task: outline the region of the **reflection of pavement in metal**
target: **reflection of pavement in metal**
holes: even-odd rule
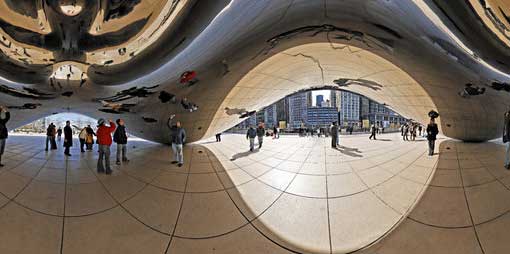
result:
[[[110,176],[95,174],[96,151],[80,154],[76,146],[67,161],[60,152],[46,152],[42,150],[44,141],[41,137],[9,137],[4,163],[6,167],[0,169],[0,236],[2,241],[0,253],[147,253],[343,253],[360,249],[380,240],[362,253],[480,253],[480,247],[487,253],[507,253],[510,247],[504,233],[510,222],[510,172],[502,168],[503,147],[495,144],[468,144],[446,140],[440,145],[441,155],[430,158],[426,156],[426,141],[402,142],[397,134],[386,134],[381,137],[387,141],[369,141],[366,135],[341,137],[342,148],[338,150],[329,149],[329,139],[286,137],[277,140],[265,139],[264,147],[256,153],[246,153],[247,141],[240,135],[225,135],[222,143],[203,142],[185,147],[185,167],[179,168],[169,163],[171,151],[168,147],[140,141],[130,143],[130,163],[114,167],[114,174]]]

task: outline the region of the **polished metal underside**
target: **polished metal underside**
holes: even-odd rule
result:
[[[325,87],[347,90],[366,95],[411,118],[425,122],[429,110],[440,112],[441,131],[447,136],[468,141],[482,141],[498,137],[502,128],[500,119],[510,104],[509,72],[510,66],[510,0],[447,0],[383,1],[361,0],[282,0],[278,1],[218,0],[213,1],[167,0],[0,0],[0,103],[11,107],[13,119],[9,127],[14,128],[46,115],[64,112],[75,112],[98,118],[125,118],[131,133],[158,142],[167,142],[166,122],[172,114],[187,128],[191,140],[198,140],[229,128],[243,120],[247,112],[258,110],[298,90]],[[191,85],[179,82],[182,72],[196,71],[197,81]]]

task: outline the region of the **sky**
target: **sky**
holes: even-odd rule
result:
[[[314,107],[316,104],[316,96],[318,95],[322,95],[324,96],[324,100],[328,100],[330,99],[330,95],[331,91],[329,90],[318,90],[316,91],[312,91],[312,100]]]

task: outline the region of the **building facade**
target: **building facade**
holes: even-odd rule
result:
[[[309,107],[307,110],[307,115],[308,123],[307,127],[311,127],[315,128],[320,127],[328,127],[333,123],[331,122],[336,122],[338,118],[338,111],[336,107]]]
[[[339,97],[340,99],[340,109],[339,120],[340,126],[359,126],[361,118],[360,117],[360,96],[356,94],[344,91],[339,91],[340,95]]]

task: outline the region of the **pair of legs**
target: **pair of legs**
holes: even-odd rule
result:
[[[174,155],[174,159],[173,163],[178,163],[178,165],[180,168],[183,164],[183,146],[182,144],[178,144],[172,143],[172,148]]]
[[[376,140],[376,133],[374,132],[373,131],[369,138],[370,139],[372,139],[373,136],[374,140]]]
[[[216,134],[216,142],[221,142],[221,134]]]
[[[2,157],[5,150],[6,139],[0,139],[0,167],[1,167],[5,166],[2,164]]]
[[[106,172],[106,174],[111,174],[110,159],[110,146],[106,145],[99,145],[99,156],[97,165],[97,169],[98,173],[101,173]],[[103,162],[104,159],[104,164]]]
[[[85,152],[84,148],[85,144],[85,139],[81,139],[79,140],[80,142],[80,146],[81,152]]]
[[[429,151],[428,155],[431,156],[433,156],[435,147],[435,140],[428,140]]]
[[[126,162],[130,160],[128,160],[126,154],[127,152],[127,144],[117,144],[117,148],[116,161],[117,164],[121,164],[120,163],[122,157],[122,161]]]
[[[65,155],[70,156],[71,156],[70,151],[70,146],[65,146],[64,153]]]
[[[250,151],[253,151],[254,149],[255,143],[255,139],[253,138],[249,138],[250,144]]]
[[[337,148],[338,144],[338,138],[334,136],[332,136],[332,142],[331,144],[332,148]]]
[[[46,141],[46,146],[45,150],[47,151],[50,146],[51,150],[53,150],[57,149],[55,139],[55,137],[49,136],[47,136]]]
[[[409,141],[407,133],[406,132],[403,136],[403,140],[405,141]]]
[[[258,138],[259,150],[262,146],[263,142],[263,136],[259,136]]]
[[[506,152],[505,167],[506,169],[510,169],[510,142],[507,142],[506,144],[507,148],[506,146]]]

